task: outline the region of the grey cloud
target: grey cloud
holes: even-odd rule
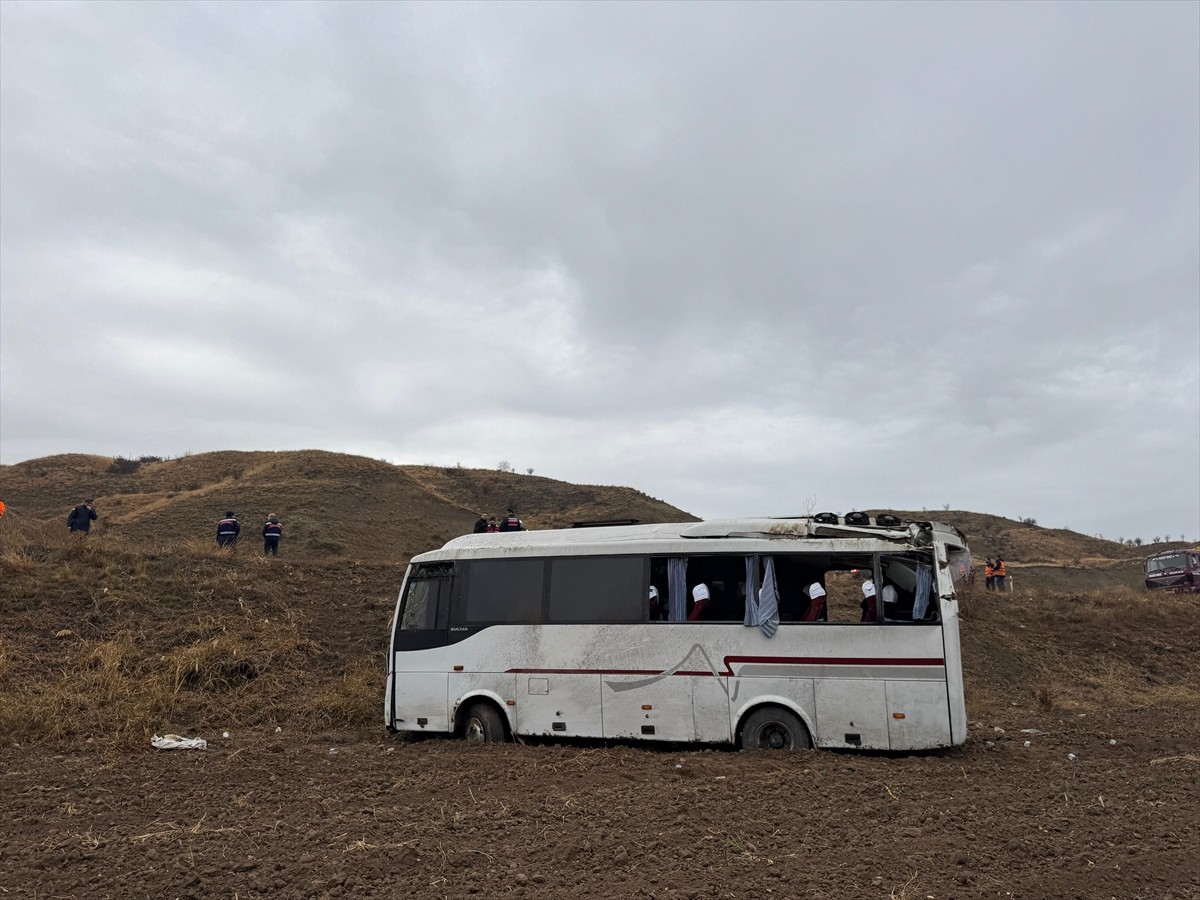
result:
[[[1180,472],[1180,491],[1143,515],[1200,529],[1200,412],[1195,407],[1200,365],[1200,12],[1194,5],[256,4],[2,5],[0,95],[0,331],[4,461],[60,450],[210,449],[307,446],[485,465],[517,456],[549,475],[634,484],[700,514],[795,510],[816,493],[831,506],[952,504],[1046,518],[1037,506],[1085,511],[1069,523],[1087,531],[1137,514],[1138,466]],[[1153,436],[1162,421],[1178,424],[1176,445]],[[82,356],[94,378],[66,375]],[[937,456],[928,470],[895,462]]]

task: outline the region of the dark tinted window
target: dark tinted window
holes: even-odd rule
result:
[[[480,624],[530,623],[541,621],[545,560],[503,559],[499,560],[475,560],[470,563],[466,601],[462,610],[456,609],[454,620],[459,624],[475,625]]]
[[[554,559],[551,564],[551,579],[549,609],[549,621],[562,623],[583,622],[607,623],[642,621],[647,601],[644,591],[645,560],[641,557],[585,557]]]

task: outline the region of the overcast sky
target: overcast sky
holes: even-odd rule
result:
[[[317,448],[417,464],[511,467],[572,482],[630,485],[703,517],[883,507],[973,509],[1109,537],[1200,536],[1200,4],[438,3],[5,3],[0,18],[0,463],[65,452],[130,455]]]

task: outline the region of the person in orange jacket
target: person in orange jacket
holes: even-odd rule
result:
[[[994,579],[997,592],[1003,592],[1006,590],[1006,577],[1005,564],[1002,559],[997,558],[994,565]]]
[[[985,565],[985,589],[992,592],[995,588],[994,571],[994,565],[992,560],[988,558]]]

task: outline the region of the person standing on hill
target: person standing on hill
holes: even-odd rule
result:
[[[510,507],[506,512],[504,519],[500,523],[499,528],[499,532],[521,531],[525,530],[522,520],[517,517]]]
[[[480,512],[480,517],[476,522],[473,529],[473,533],[486,533],[488,530],[488,518],[486,514]]]
[[[263,528],[264,550],[264,555],[278,555],[278,549],[282,534],[283,528],[282,524],[273,512],[269,517]]]
[[[486,533],[496,533],[500,531],[500,528],[494,516],[488,518]]]
[[[86,534],[90,531],[91,523],[99,517],[92,506],[93,500],[89,498],[73,508],[67,519],[68,528],[72,532],[80,532]]]
[[[985,574],[985,588],[988,592],[995,590],[994,563],[989,557],[986,561],[984,570]]]
[[[240,531],[240,524],[232,511],[227,511],[224,518],[218,521],[216,539],[219,547],[232,547],[236,544]]]
[[[1006,588],[1006,576],[1005,563],[1001,558],[996,558],[994,565],[994,577],[995,589],[1000,592],[1005,592]]]

